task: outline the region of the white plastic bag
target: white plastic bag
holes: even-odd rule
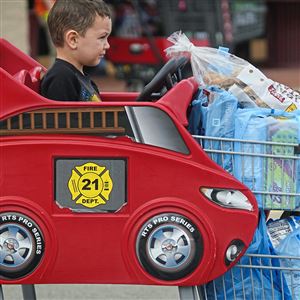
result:
[[[300,94],[285,85],[275,82],[267,77],[255,67],[245,60],[227,52],[225,47],[219,49],[208,47],[196,47],[190,41],[187,36],[179,31],[172,34],[168,39],[173,45],[165,50],[168,56],[175,56],[186,55],[190,56],[193,75],[200,85],[217,85],[228,90],[238,98],[243,103],[245,107],[251,107],[255,106],[278,109],[288,111],[292,111],[300,108]]]
[[[213,48],[209,47],[197,47],[189,40],[185,34],[179,31],[172,34],[168,39],[168,40],[174,44],[165,50],[168,56],[190,55],[193,74],[196,80],[201,84],[212,84],[217,79],[229,79],[235,77],[240,73],[242,69],[249,64],[244,60],[228,53],[222,50]]]

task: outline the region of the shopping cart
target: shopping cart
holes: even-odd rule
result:
[[[249,264],[243,264],[239,262],[236,266],[221,277],[205,285],[196,287],[184,288],[180,288],[181,299],[222,300],[232,300],[243,299],[247,300],[254,299],[262,299],[266,300],[273,299],[299,299],[299,280],[300,268],[290,267],[285,267],[284,265],[290,266],[299,265],[300,257],[252,254],[244,256],[248,258]],[[271,278],[271,284],[266,285],[266,277]],[[248,281],[246,286],[244,279],[248,275]],[[272,283],[275,276],[277,280],[276,284]],[[289,294],[286,294],[287,289],[289,289]],[[251,287],[249,290],[249,284]]]
[[[195,139],[212,159],[250,188],[257,197],[260,207],[266,211],[283,211],[291,213],[300,211],[300,200],[299,185],[298,181],[300,166],[299,144],[261,141],[243,140],[193,135]],[[245,254],[237,265],[222,276],[207,284],[202,286],[181,289],[181,297],[186,298],[211,300],[236,299],[299,299],[300,291],[300,256],[285,256],[258,254]],[[276,180],[275,176],[280,179],[275,189],[269,182]],[[287,178],[285,171],[288,167],[291,177]],[[273,170],[277,167],[277,173]]]

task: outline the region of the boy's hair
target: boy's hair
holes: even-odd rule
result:
[[[56,1],[49,13],[48,19],[47,21],[49,30],[53,44],[57,47],[63,47],[64,43],[64,33],[68,30],[73,30],[77,31],[80,35],[84,36],[87,30],[87,29],[91,27],[97,15],[103,17],[107,17],[111,18],[111,12],[108,5],[102,0],[56,0]]]

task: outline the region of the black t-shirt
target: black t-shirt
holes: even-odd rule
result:
[[[97,102],[101,101],[98,89],[95,83],[91,80],[89,76],[85,74],[83,74],[78,70],[71,64],[61,59],[56,59],[54,64],[48,71],[45,76],[42,80],[41,87],[41,95],[49,99],[63,101],[93,101]]]

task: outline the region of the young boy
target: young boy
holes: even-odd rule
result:
[[[84,66],[97,66],[104,55],[109,48],[108,37],[110,35],[112,27],[111,14],[109,7],[101,0],[78,0],[74,1],[66,0],[57,0],[48,15],[48,25],[52,41],[56,49],[56,59],[54,64],[48,71],[42,81],[41,88],[41,93],[44,97],[55,100],[68,101],[101,101],[98,89],[96,85],[83,70]]]

